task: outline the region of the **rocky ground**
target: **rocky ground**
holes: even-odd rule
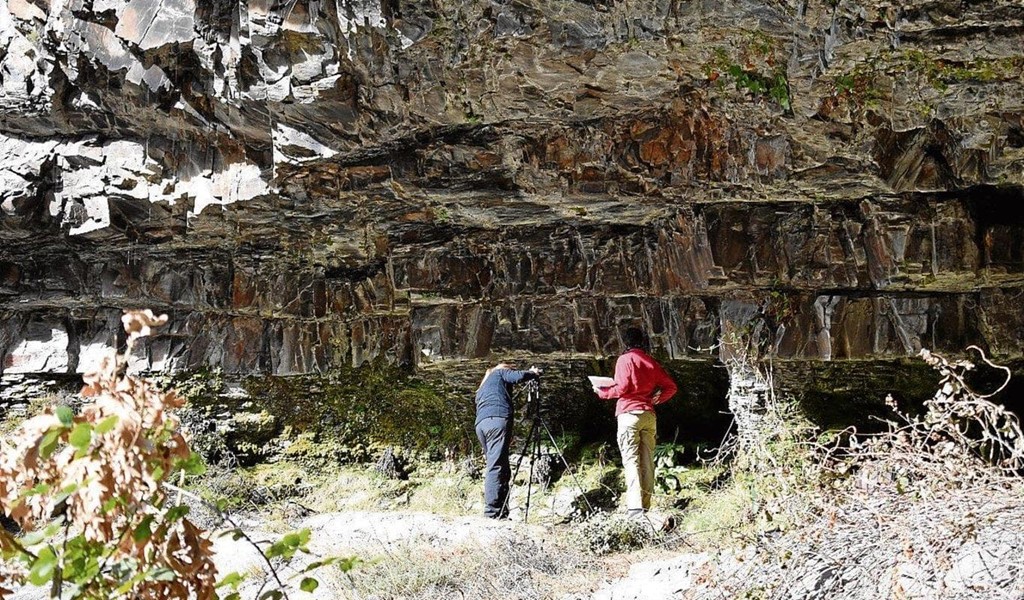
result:
[[[311,533],[309,548],[312,554],[281,570],[282,577],[292,576],[317,557],[340,556],[359,557],[363,560],[394,563],[417,556],[424,561],[443,561],[458,560],[468,554],[494,554],[494,548],[521,546],[543,553],[543,544],[548,535],[542,526],[529,526],[508,521],[498,522],[480,517],[449,517],[436,515],[395,512],[343,512],[317,515],[294,523],[296,529],[308,528]],[[258,573],[263,573],[266,565],[261,556],[245,541],[222,537],[216,543],[218,569],[225,573],[235,572],[256,574],[242,588],[242,596],[254,595],[264,580]],[[340,569],[328,567],[313,575],[322,583],[313,594],[305,594],[297,590],[298,581],[293,579],[291,592],[298,598],[328,599],[358,596],[351,577],[341,573]],[[410,574],[420,565],[391,564],[397,569],[408,569]],[[255,533],[254,539],[276,539],[275,534]],[[353,576],[358,577],[361,567],[357,566]],[[259,527],[259,521],[249,524]]]
[[[352,585],[339,569],[324,568],[316,574],[321,584],[315,594],[306,594],[298,589],[299,579],[289,579],[315,559],[331,556],[353,556],[368,560],[390,560],[389,555],[411,551],[431,553],[438,556],[458,550],[465,552],[482,551],[489,546],[524,542],[541,544],[545,537],[544,528],[475,517],[454,518],[434,515],[394,512],[342,512],[318,515],[292,523],[297,529],[308,528],[311,533],[309,544],[310,555],[301,557],[289,566],[280,569],[280,576],[291,584],[289,594],[296,598],[334,599],[352,595]],[[225,534],[216,538],[214,545],[218,570],[224,575],[234,572],[246,575],[248,579],[241,587],[242,597],[255,597],[258,589],[270,577],[265,559],[249,541]],[[269,532],[267,522],[257,515],[238,521],[250,539],[265,548],[270,542],[281,538],[280,532]],[[49,597],[48,590],[25,588],[13,597],[20,600]]]
[[[484,598],[487,585],[497,586],[501,597],[613,600],[744,598],[940,599],[1020,598],[1024,533],[1012,525],[1024,516],[1020,489],[994,494],[967,493],[950,504],[949,499],[904,502],[894,513],[890,498],[866,500],[863,504],[839,507],[834,514],[787,532],[767,535],[750,543],[705,550],[686,549],[685,536],[678,532],[663,538],[679,549],[672,551],[653,549],[599,559],[576,556],[557,544],[562,533],[548,526],[404,512],[346,512],[315,515],[291,524],[311,530],[310,555],[281,570],[281,576],[293,585],[288,594],[295,599],[375,598],[361,571],[371,571],[378,577],[406,580],[413,598]],[[240,589],[243,598],[253,598],[264,580],[265,562],[247,541],[222,537],[214,544],[221,573],[238,572],[250,576]],[[368,561],[346,575],[336,567],[325,567],[316,574],[321,585],[311,594],[298,590],[297,571],[319,557],[356,556]],[[482,559],[501,559],[487,581],[447,581],[437,574],[448,568],[453,575]],[[279,538],[256,519],[242,523],[256,542]],[[431,565],[435,585],[416,589],[425,564]],[[43,590],[23,591],[14,597],[20,600],[47,597]],[[515,579],[524,575],[533,579],[531,586]],[[920,530],[907,528],[929,523]]]
[[[1006,489],[966,490],[927,500],[866,493],[792,530],[764,535],[746,546],[699,553],[684,553],[667,559],[633,565],[628,576],[605,586],[594,595],[595,600],[636,600],[680,598],[770,598],[805,599],[832,598],[873,600],[879,598],[924,599],[1014,599],[1024,594],[1021,553],[1024,548],[1024,534],[1016,524],[1024,513],[1020,486]]]
[[[1020,598],[1024,591],[1024,532],[1014,525],[1024,518],[1022,489],[1018,486],[969,490],[927,499],[883,493],[866,493],[783,532],[773,530],[744,541],[723,534],[721,547],[706,543],[690,544],[686,532],[671,532],[652,539],[647,549],[603,558],[585,557],[560,542],[574,526],[528,525],[477,518],[394,512],[346,512],[315,515],[295,522],[295,527],[311,529],[310,556],[292,565],[298,568],[318,556],[358,556],[377,561],[393,561],[395,570],[407,569],[413,597],[487,597],[482,588],[497,585],[505,597],[613,600],[744,598],[818,599],[822,597],[871,600],[879,598],[921,599]],[[484,557],[498,561],[489,582],[451,581],[414,590],[420,561],[469,563]],[[217,541],[218,565],[225,572],[260,573],[263,561],[246,542],[223,538]],[[358,565],[350,577],[326,568],[314,594],[295,593],[296,598],[358,597],[368,589],[352,583],[360,577]],[[525,586],[502,575],[502,571],[537,578],[537,585]],[[258,575],[242,589],[250,593],[260,585]],[[524,564],[521,553],[530,553],[532,562]]]
[[[927,500],[867,494],[786,532],[770,532],[744,544],[731,539],[724,548],[687,549],[685,533],[668,534],[655,543],[671,543],[677,550],[633,553],[577,566],[565,549],[554,548],[560,534],[549,527],[494,522],[472,517],[458,518],[396,513],[345,513],[318,515],[300,523],[314,532],[310,548],[317,554],[349,553],[401,561],[410,549],[431,561],[460,560],[461,552],[495,555],[494,548],[524,547],[566,561],[562,571],[583,571],[587,580],[575,590],[552,579],[530,591],[546,598],[610,600],[701,599],[707,598],[872,599],[883,598],[919,599],[1020,598],[1024,591],[1022,584],[1024,533],[1015,525],[1024,514],[1019,486],[1013,488],[974,490]],[[221,542],[223,567],[243,571],[259,568],[259,557],[236,542]],[[322,589],[309,597],[334,598],[352,594],[352,584],[344,577],[326,577]],[[473,582],[463,582],[465,596],[453,589],[423,589],[417,597],[473,597]],[[510,584],[504,597],[519,597],[520,588]],[[521,566],[511,560],[503,569]]]

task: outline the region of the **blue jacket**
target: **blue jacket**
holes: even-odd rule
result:
[[[523,371],[507,369],[496,369],[485,379],[475,396],[476,408],[476,424],[485,418],[494,417],[512,418],[513,413],[512,400],[511,396],[512,386],[518,383],[538,378],[537,374],[530,371]]]

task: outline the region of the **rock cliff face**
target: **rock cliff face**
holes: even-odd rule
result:
[[[618,327],[636,323],[650,330],[655,347],[672,359],[705,359],[721,337],[761,335],[782,358],[825,360],[902,358],[923,347],[955,352],[974,342],[1004,357],[1024,354],[1024,6],[1015,0],[805,1],[705,0],[553,1],[332,0],[9,0],[0,6],[0,366],[5,374],[84,371],[102,346],[116,343],[121,308],[145,306],[171,314],[170,331],[137,356],[139,367],[158,370],[215,367],[236,375],[317,373],[378,359],[415,365],[471,365],[511,354],[570,359],[616,354]]]

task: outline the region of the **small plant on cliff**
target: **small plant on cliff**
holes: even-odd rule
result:
[[[1018,57],[1003,59],[986,59],[982,58],[961,62],[944,60],[930,55],[920,50],[907,50],[896,61],[898,65],[922,75],[935,90],[944,91],[951,85],[962,83],[988,83],[996,81],[1012,79],[1019,76],[1021,67],[1024,62]]]
[[[442,205],[437,205],[431,209],[434,220],[440,223],[451,223],[453,219],[452,215],[448,208]]]
[[[785,66],[778,56],[778,49],[771,39],[761,34],[754,33],[747,45],[741,48],[737,59],[733,59],[729,52],[724,48],[716,48],[712,59],[704,68],[708,81],[717,82],[723,74],[739,89],[747,90],[756,98],[767,98],[773,101],[788,114],[792,112],[791,93]]]

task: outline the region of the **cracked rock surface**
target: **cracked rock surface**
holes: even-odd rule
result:
[[[1024,352],[1024,6],[1012,0],[638,1],[633,2],[348,0],[11,0],[0,5],[0,368],[5,373],[82,372],[103,346],[117,342],[120,310],[141,305],[171,314],[170,326],[137,360],[154,370],[217,367],[228,373],[310,374],[378,358],[421,366],[529,354],[553,359],[615,354],[617,328],[628,323],[647,327],[656,348],[673,359],[700,358],[725,329],[767,312],[779,356],[801,360],[886,359],[912,355],[923,346],[951,353],[975,342],[1004,357]]]

